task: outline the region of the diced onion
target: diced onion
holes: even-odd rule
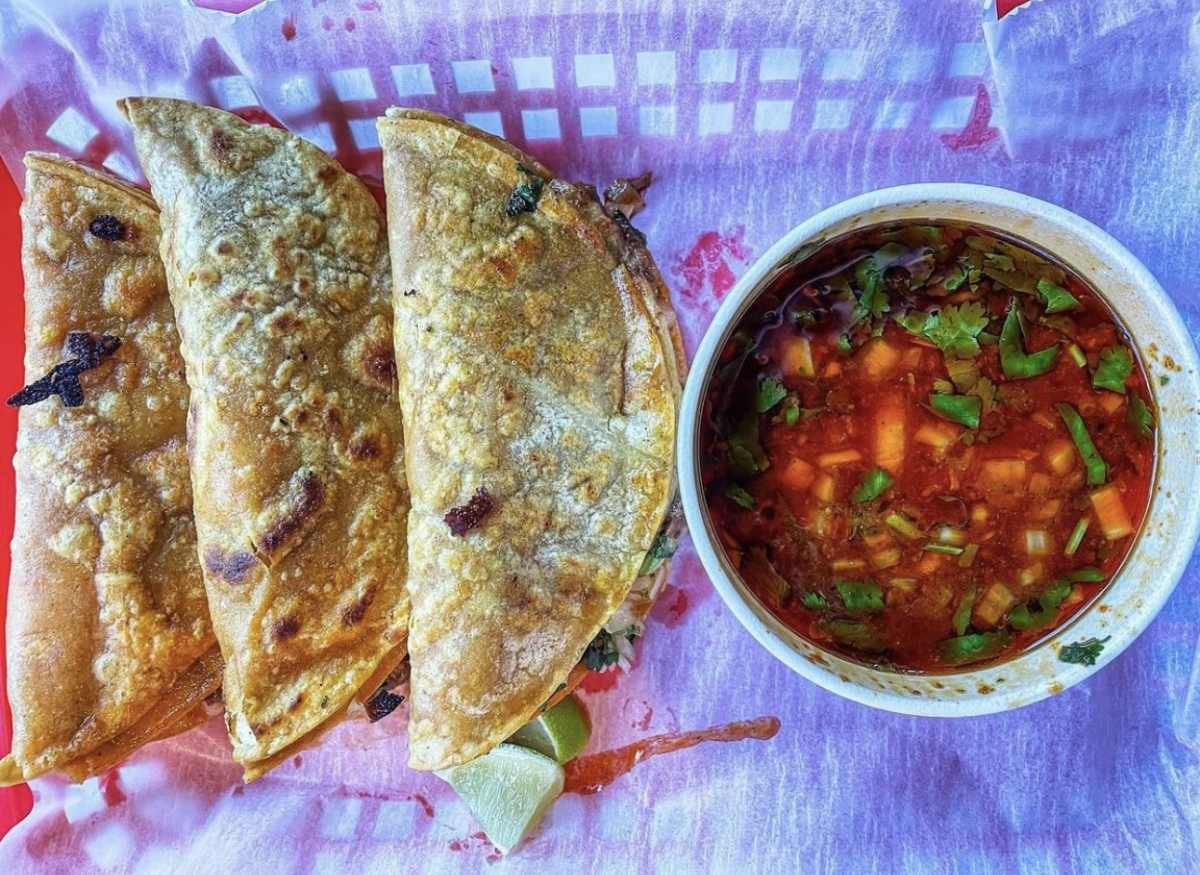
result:
[[[901,559],[901,551],[895,547],[879,551],[872,555],[872,562],[878,570],[894,566],[900,563]]]
[[[1123,504],[1118,488],[1113,483],[1097,490],[1089,495],[1092,505],[1105,537],[1112,540],[1126,536],[1133,532],[1132,526]]]
[[[817,460],[819,467],[828,467],[861,461],[862,457],[859,451],[853,449],[826,452],[818,456]]]
[[[1025,530],[1025,536],[1026,550],[1029,555],[1038,556],[1046,555],[1050,552],[1049,545],[1049,538],[1048,533],[1044,530],[1031,530]]]
[[[994,583],[985,592],[983,596],[976,605],[973,614],[973,623],[980,628],[986,628],[995,627],[1003,616],[1010,610],[1017,601],[1016,597],[1007,586],[1001,583]]]
[[[937,540],[943,543],[959,546],[966,545],[968,538],[966,531],[949,526],[942,526],[937,533]]]
[[[831,570],[838,571],[854,570],[864,568],[866,564],[865,560],[854,558],[842,558],[831,561]]]

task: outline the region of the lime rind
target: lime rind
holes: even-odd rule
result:
[[[520,728],[508,739],[508,743],[532,749],[563,764],[577,757],[590,740],[590,726],[587,716],[573,696],[566,696],[561,701]]]

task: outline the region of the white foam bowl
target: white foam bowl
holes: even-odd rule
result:
[[[700,344],[683,397],[678,450],[684,511],[700,558],[717,591],[743,626],[773,655],[800,675],[846,698],[886,710],[928,716],[972,716],[1023,706],[1064,690],[1103,668],[1135,640],[1164,605],[1192,556],[1200,523],[1200,365],[1192,342],[1167,294],[1146,268],[1112,236],[1077,215],[1035,198],[995,187],[952,183],[910,185],[876,191],[842,202],[799,224],[758,259],[727,296]],[[701,478],[700,437],[703,405],[719,354],[747,310],[783,271],[826,241],[865,227],[911,221],[960,221],[1026,240],[1078,274],[1102,295],[1131,334],[1147,372],[1157,418],[1156,472],[1145,520],[1122,567],[1092,603],[1059,628],[1016,657],[1000,663],[937,674],[887,672],[850,661],[801,637],[772,614],[750,591],[724,553],[707,510]],[[1058,658],[1061,646],[1076,641],[1109,638],[1094,666],[1064,663]]]

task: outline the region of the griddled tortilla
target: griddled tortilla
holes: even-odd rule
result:
[[[393,109],[380,123],[393,269],[399,392],[407,438],[407,469],[413,504],[409,519],[409,588],[411,599],[410,766],[437,770],[472,760],[509,736],[563,683],[594,636],[626,597],[675,493],[673,454],[682,353],[667,290],[635,232],[614,222],[589,187],[554,180],[548,170],[507,143],[431,112]]]
[[[8,690],[14,725],[13,752],[0,763],[0,782],[15,783],[51,771],[63,771],[77,780],[103,772],[145,742],[180,732],[205,719],[204,700],[219,686],[222,665],[211,628],[196,547],[185,439],[188,394],[174,318],[159,253],[159,214],[151,197],[104,174],[54,156],[29,154],[22,212],[26,313],[25,379],[31,385],[100,343],[107,351],[91,369],[59,368],[55,384],[60,391],[20,409],[16,459],[16,519],[7,614]],[[75,381],[76,398],[63,383]]]
[[[283,130],[247,124],[231,114],[176,100],[129,98],[120,104],[133,126],[138,154],[163,213],[162,255],[178,320],[191,395],[189,443],[199,549],[216,633],[227,662],[224,684],[227,722],[236,757],[250,780],[312,741],[344,715],[352,702],[371,698],[404,657],[409,604],[405,588],[407,494],[399,407],[396,400],[388,255],[380,209],[364,186],[315,146]]]

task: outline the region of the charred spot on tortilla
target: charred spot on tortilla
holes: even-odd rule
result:
[[[368,345],[364,352],[363,365],[368,376],[377,384],[387,387],[390,392],[396,384],[397,372],[394,350],[390,343]]]
[[[273,624],[271,632],[273,639],[277,642],[283,642],[292,639],[298,634],[300,627],[300,621],[295,615],[289,615],[278,620]]]
[[[494,502],[490,494],[485,487],[479,487],[469,501],[461,506],[452,508],[444,515],[444,520],[450,529],[452,536],[463,537],[470,531],[478,527],[494,508]]]
[[[626,236],[635,239],[640,245],[645,245],[647,241],[645,233],[634,227],[627,216],[619,209],[612,209],[612,217],[614,221]]]
[[[349,455],[354,461],[365,462],[379,458],[382,453],[382,448],[377,436],[368,433],[355,436],[350,442],[348,448]]]
[[[88,232],[95,237],[108,241],[115,241],[122,240],[126,235],[126,226],[113,215],[105,213],[96,216],[88,226]]]
[[[417,289],[410,289],[402,293],[404,297],[412,297],[417,295]]]
[[[227,158],[234,149],[236,145],[233,138],[226,131],[218,129],[214,129],[211,133],[209,140],[209,146],[212,156],[219,161]]]
[[[258,561],[257,557],[253,553],[245,552],[227,553],[215,547],[209,547],[204,554],[204,564],[210,576],[231,585],[238,585],[246,582]]]
[[[352,604],[343,609],[342,614],[342,620],[344,625],[351,626],[358,624],[363,618],[367,610],[374,600],[374,593],[373,588],[368,590],[361,597]]]
[[[524,164],[518,161],[516,169],[530,177],[525,181],[519,183],[509,197],[504,212],[510,217],[514,217],[523,212],[533,212],[536,208],[544,187],[544,180]]]
[[[378,721],[395,711],[404,700],[404,696],[381,689],[365,705],[369,721],[373,723]]]
[[[19,407],[37,403],[57,394],[65,407],[76,408],[83,404],[84,396],[79,377],[84,372],[97,368],[104,359],[110,357],[121,345],[121,339],[112,335],[105,334],[98,337],[88,332],[70,332],[66,340],[68,351],[76,357],[56,365],[48,374],[25,387],[7,399],[7,407]]]
[[[282,558],[283,553],[299,542],[325,506],[326,493],[325,482],[313,471],[300,471],[288,488],[287,507],[256,541],[256,549],[272,563]]]

